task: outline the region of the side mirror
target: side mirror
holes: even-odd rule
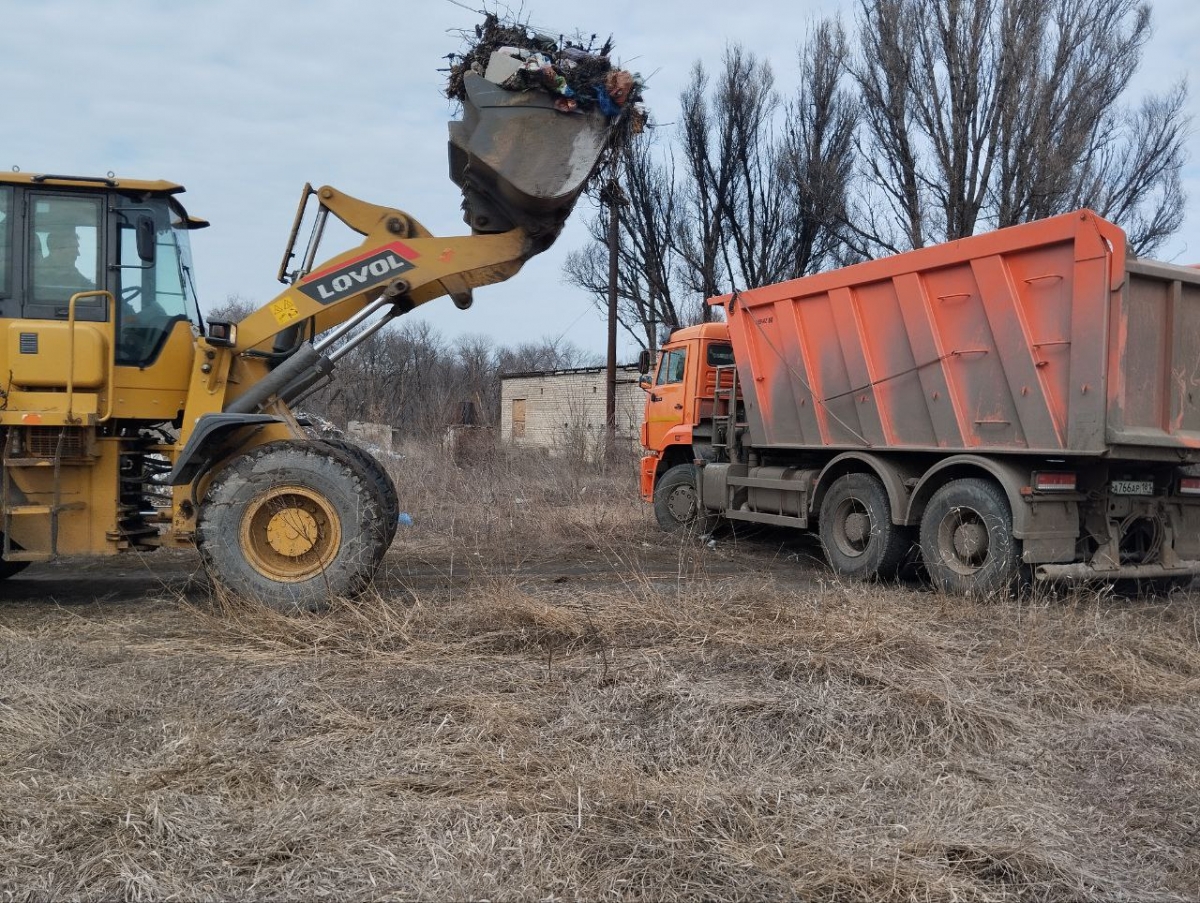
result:
[[[642,349],[639,354],[638,363],[638,369],[639,373],[644,375],[649,373],[653,359],[648,349]]]
[[[144,264],[151,265],[155,262],[156,248],[156,232],[153,219],[144,215],[138,217],[136,225],[136,244],[138,256]]]
[[[652,390],[652,383],[649,375],[642,375],[638,382],[638,386],[644,391],[649,392]]]

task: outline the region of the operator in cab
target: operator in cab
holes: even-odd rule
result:
[[[70,227],[59,227],[50,231],[46,237],[47,253],[37,265],[38,282],[47,288],[66,289],[71,293],[95,289],[95,284],[78,269],[77,262],[81,254],[80,240],[77,231]]]

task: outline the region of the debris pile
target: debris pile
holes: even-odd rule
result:
[[[522,25],[504,22],[494,15],[488,14],[483,25],[476,27],[473,41],[468,37],[469,48],[463,53],[452,55],[446,92],[449,98],[461,101],[466,100],[465,75],[471,71],[512,92],[543,91],[552,97],[555,109],[565,114],[598,110],[612,120],[625,114],[634,133],[640,132],[647,115],[641,101],[643,86],[638,75],[612,66],[608,56],[613,46],[611,38],[598,49],[593,49],[594,35],[586,47],[568,40],[538,34]]]

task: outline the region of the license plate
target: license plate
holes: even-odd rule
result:
[[[1110,492],[1114,495],[1123,495],[1148,496],[1153,495],[1154,487],[1153,481],[1123,480],[1115,480],[1110,485]]]

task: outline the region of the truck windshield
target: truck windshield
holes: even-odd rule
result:
[[[145,366],[156,358],[176,322],[200,323],[192,276],[190,244],[180,216],[176,217],[165,199],[154,199],[121,207],[118,219],[119,238],[118,247],[119,299],[117,364]],[[152,217],[155,237],[154,261],[143,261],[138,253],[137,238],[138,221]]]

